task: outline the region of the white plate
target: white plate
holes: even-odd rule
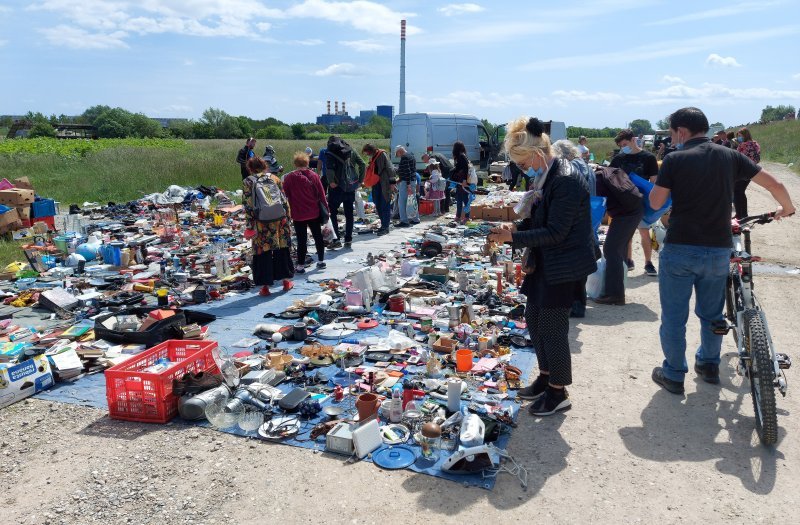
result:
[[[258,432],[259,436],[266,440],[279,441],[296,435],[300,429],[300,421],[295,416],[279,416],[271,419],[259,427]],[[278,434],[273,430],[279,428]]]

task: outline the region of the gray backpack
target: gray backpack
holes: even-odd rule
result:
[[[270,176],[259,177],[251,175],[253,198],[254,214],[256,220],[266,222],[279,220],[287,216],[284,205],[284,197],[279,187]]]

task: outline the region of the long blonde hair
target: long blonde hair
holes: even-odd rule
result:
[[[529,118],[525,117],[521,117],[507,124],[507,134],[504,141],[504,146],[505,150],[514,162],[526,160],[533,155],[537,155],[546,160],[555,156],[552,147],[549,136],[544,132],[544,125],[541,121],[534,117]]]

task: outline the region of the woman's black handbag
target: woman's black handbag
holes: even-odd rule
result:
[[[323,225],[327,224],[327,223],[330,218],[330,213],[325,205],[322,201],[318,201],[319,215],[319,222]]]

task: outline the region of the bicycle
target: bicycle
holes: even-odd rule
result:
[[[785,397],[788,385],[784,371],[791,367],[791,359],[787,354],[775,352],[765,313],[754,291],[752,263],[760,262],[760,257],[751,255],[751,226],[773,222],[775,212],[751,216],[732,222],[733,247],[725,299],[727,320],[715,329],[715,333],[722,335],[732,332],[737,346],[738,356],[737,373],[748,378],[750,382],[758,435],[763,445],[771,445],[777,442],[778,435],[775,389]]]

